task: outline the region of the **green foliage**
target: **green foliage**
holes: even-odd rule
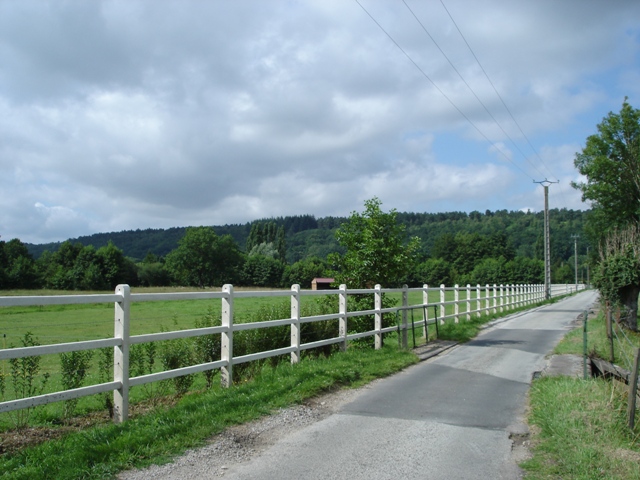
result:
[[[594,212],[589,218],[589,231],[596,240],[602,238],[615,227],[622,227],[629,223],[640,221],[640,111],[629,105],[625,99],[619,114],[610,112],[597,127],[598,133],[588,137],[584,148],[577,155],[574,163],[579,172],[587,178],[587,182],[573,182],[573,186],[581,191],[583,201],[590,201]]]
[[[180,240],[178,248],[166,256],[166,267],[180,285],[189,286],[195,286],[201,288],[215,286],[221,286],[226,283],[233,283],[242,264],[243,259],[237,245],[231,236],[227,235],[219,237],[211,227],[193,227],[186,230],[184,237]]]
[[[640,468],[637,438],[638,432],[629,432],[625,425],[625,414],[628,388],[621,384],[601,379],[585,380],[562,376],[550,376],[534,380],[531,386],[527,423],[532,426],[532,457],[520,465],[526,471],[526,478],[539,479],[591,479],[595,478],[622,479],[640,478]]]
[[[107,383],[113,380],[114,360],[114,349],[107,347],[99,349],[98,354],[98,377],[100,383]],[[114,411],[113,396],[111,392],[103,392],[101,395],[104,406],[107,410],[110,418],[113,418]]]
[[[220,335],[202,335],[194,338],[195,359],[198,364],[214,362],[220,359],[221,349],[221,340]],[[203,328],[221,326],[221,320],[212,307],[209,307],[206,314],[201,318],[195,321],[195,328]],[[205,377],[207,388],[211,388],[213,384],[213,377],[216,375],[214,369],[203,372]]]
[[[13,391],[13,398],[17,399],[31,397],[39,395],[43,392],[49,377],[48,372],[40,377],[41,365],[41,356],[28,356],[30,357],[16,358],[9,359],[11,384]],[[27,427],[33,408],[26,408],[12,412],[14,421],[16,428],[22,428]],[[31,347],[40,345],[37,339],[31,333],[27,332],[21,340],[22,347]]]
[[[634,224],[621,230],[615,229],[609,232],[601,252],[601,259],[594,274],[594,284],[599,290],[603,298],[615,305],[624,307],[622,320],[630,330],[637,330],[638,296],[640,292],[640,224]]]
[[[254,222],[251,226],[250,234],[247,240],[245,249],[249,256],[256,255],[260,255],[269,256],[278,259],[283,262],[286,261],[286,252],[285,229],[284,225],[277,226],[276,222],[272,221],[268,222]],[[265,251],[266,246],[270,246],[268,252]]]
[[[35,261],[24,244],[18,239],[13,239],[8,242],[0,241],[0,289],[11,289],[18,288],[25,289],[38,287],[40,283]]]
[[[171,340],[163,341],[160,350],[160,359],[165,370],[172,370],[190,366],[195,364],[195,353],[191,339],[187,338],[180,338]],[[194,374],[189,374],[180,376],[171,379],[177,394],[181,396],[188,392],[194,381]],[[173,324],[177,324],[176,318]]]
[[[415,259],[420,241],[415,237],[406,242],[405,227],[397,222],[397,212],[392,209],[388,214],[381,211],[381,200],[375,198],[365,201],[365,210],[363,214],[353,212],[347,222],[343,223],[336,233],[337,240],[347,250],[343,256],[337,253],[329,255],[329,261],[334,269],[334,277],[338,283],[348,284],[352,288],[372,287],[377,283],[387,288],[398,287]]]
[[[261,255],[252,255],[247,258],[244,264],[241,278],[244,285],[260,287],[280,287],[282,276],[286,268],[285,264],[281,261],[272,257]]]
[[[113,478],[121,470],[166,462],[168,458],[200,445],[213,435],[232,425],[243,423],[342,386],[360,386],[377,378],[387,376],[417,362],[416,356],[409,352],[400,350],[392,344],[381,350],[347,351],[328,358],[306,358],[294,366],[284,363],[275,368],[262,369],[254,380],[228,389],[213,388],[203,393],[184,396],[173,409],[160,408],[145,415],[138,416],[121,425],[99,425],[83,431],[71,432],[64,437],[26,448],[19,452],[0,456],[0,472],[8,472],[12,477],[33,480],[49,478]]]
[[[449,285],[453,285],[453,273],[451,263],[441,258],[430,258],[418,264],[411,270],[406,283],[411,287],[420,287],[424,284],[434,287],[442,284]]]
[[[465,279],[484,258],[498,258],[502,256],[509,262],[512,258],[543,259],[543,213],[499,210],[495,212],[487,212],[409,213],[396,213],[396,221],[406,229],[406,238],[417,237],[421,239],[418,257],[401,281],[413,286],[464,283]],[[121,250],[129,264],[124,270],[121,283],[127,278],[130,285],[155,286],[171,284],[171,273],[175,276],[174,283],[196,286],[197,281],[184,279],[174,271],[169,271],[162,257],[178,247],[178,242],[185,234],[185,228],[165,229],[153,229],[97,234],[60,244],[26,245],[30,253],[39,258],[36,262],[37,285],[51,289],[82,290],[102,290],[111,288],[103,276],[103,266],[96,256],[97,248],[107,247],[110,241]],[[271,245],[267,256],[281,257],[283,250],[290,265],[314,257],[324,261],[331,253],[346,254],[346,247],[338,243],[335,232],[348,219],[339,217],[325,217],[316,220],[312,215],[265,219],[242,225],[227,225],[213,227],[219,237],[232,236],[236,246],[254,243],[258,226],[272,237]],[[562,209],[550,209],[552,278],[554,282],[573,281],[573,234],[582,234],[584,222],[591,212]],[[238,267],[223,279],[217,279],[218,286],[224,283],[244,284],[241,277],[243,260],[240,254]],[[433,258],[448,261],[449,269],[445,274],[439,265],[433,274],[419,266]],[[0,247],[0,288],[7,288],[7,262]],[[584,271],[586,242],[579,242],[579,265]],[[23,265],[28,259],[19,261],[14,278],[21,277],[30,270]],[[131,258],[145,259],[137,264],[137,278],[132,274],[134,265]],[[23,288],[30,288],[31,280],[19,280]],[[288,286],[299,281],[283,280],[282,284]],[[323,271],[320,276],[330,276],[329,272]],[[257,249],[254,254],[266,254]],[[308,280],[300,284],[308,287]],[[279,280],[271,286],[281,284]]]
[[[75,351],[67,353],[61,353],[60,358],[62,378],[61,383],[65,390],[75,389],[81,387],[88,374],[93,353],[90,349],[83,351]],[[63,416],[68,419],[72,417],[77,406],[78,398],[64,401],[63,412]]]
[[[282,279],[283,286],[289,286],[297,284],[301,286],[301,288],[311,288],[312,279],[319,277],[325,277],[328,269],[328,265],[327,262],[316,257],[311,257],[296,262],[292,265],[285,268]]]
[[[157,286],[167,286],[171,284],[171,281],[169,273],[166,269],[164,263],[160,262],[144,262],[139,264],[138,265],[138,282],[140,286],[154,287]]]

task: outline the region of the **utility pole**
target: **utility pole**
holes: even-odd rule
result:
[[[589,247],[587,246],[587,285],[590,289],[590,264],[589,251]]]
[[[549,186],[554,183],[560,183],[558,182],[552,182],[546,179],[543,181],[534,181],[534,183],[540,183],[544,188],[544,244],[545,266],[545,299],[551,299],[551,278],[550,255],[550,245],[549,222],[548,190]]]
[[[577,240],[579,237],[579,235],[571,235],[574,240],[574,260],[575,282],[576,290],[577,292],[578,282],[578,255],[577,244]]]

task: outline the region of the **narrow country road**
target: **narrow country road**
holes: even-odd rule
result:
[[[587,291],[548,306],[515,315],[487,329],[473,341],[456,347],[436,358],[423,362],[389,378],[378,381],[363,390],[334,414],[284,436],[251,460],[224,467],[223,479],[325,480],[330,479],[368,480],[385,479],[516,479],[521,477],[510,436],[527,432],[524,420],[526,397],[533,373],[545,367],[545,357],[570,328],[577,317],[597,300],[597,291]],[[153,475],[153,478],[190,478],[189,472],[183,470],[166,477]],[[198,478],[205,478],[201,469]]]

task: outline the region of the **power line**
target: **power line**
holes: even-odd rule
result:
[[[517,121],[501,95],[500,94],[476,55],[449,11],[445,5],[443,0],[439,0],[463,40],[471,53],[494,91],[504,107],[519,130],[536,156],[549,173],[552,173],[549,167],[545,163]],[[559,179],[554,176],[557,180]]]
[[[414,60],[369,12],[360,2],[359,0],[354,0],[370,18],[407,58],[416,68],[434,87],[458,112],[480,135],[504,157],[508,161],[530,178],[532,178],[528,173],[517,164],[511,160],[507,154],[494,142],[489,139],[479,128],[444,92]]]
[[[405,0],[402,0],[403,3],[424,31],[441,53],[459,77],[493,121],[500,129],[503,133],[511,142],[516,149],[522,156],[540,175],[544,175],[533,162],[531,162],[513,139],[505,130],[500,123],[491,112],[485,104],[476,93],[456,67],[451,60],[415,13],[410,7]]]

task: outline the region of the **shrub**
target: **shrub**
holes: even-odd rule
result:
[[[27,357],[9,359],[11,383],[15,399],[36,396],[42,394],[50,375],[46,372],[38,383],[38,377],[40,377],[40,356],[31,356]],[[33,411],[33,407],[14,411],[13,418],[16,428],[23,428],[27,426],[30,416]],[[40,345],[37,339],[28,331],[21,340],[22,347],[31,347]]]
[[[67,353],[61,353],[60,356],[62,379],[62,385],[66,390],[75,389],[81,387],[88,373],[93,352],[89,350],[83,351],[75,351]],[[63,408],[63,416],[68,419],[74,414],[79,399],[75,398],[64,401]]]

